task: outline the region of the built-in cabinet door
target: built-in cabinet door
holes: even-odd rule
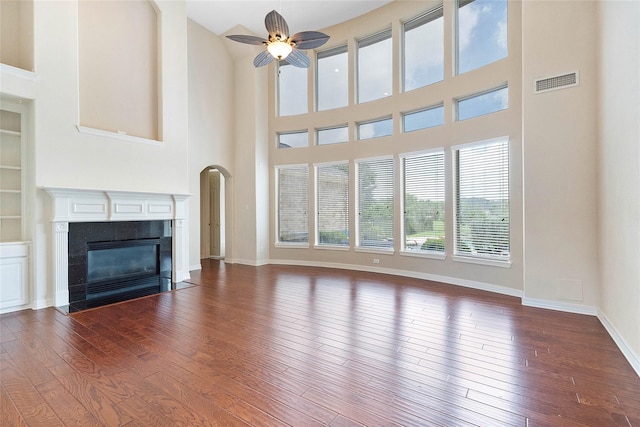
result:
[[[20,308],[28,303],[28,276],[29,244],[21,243],[10,244],[4,243],[0,245],[0,312],[10,311],[14,309]]]

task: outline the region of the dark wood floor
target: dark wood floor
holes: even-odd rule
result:
[[[0,425],[56,426],[141,425],[198,426],[202,425],[383,426],[397,425],[432,426],[640,426],[640,380],[596,318],[523,307],[516,298],[407,278],[328,269],[274,266],[254,268],[211,261],[193,279],[197,286],[65,316],[54,308],[1,315]]]

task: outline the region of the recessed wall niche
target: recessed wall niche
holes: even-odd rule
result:
[[[30,71],[34,71],[33,48],[33,0],[2,0],[0,3],[0,63]]]
[[[150,1],[79,1],[78,6],[80,121],[81,126],[124,134],[154,140],[160,140],[159,123],[159,75],[158,13]]]

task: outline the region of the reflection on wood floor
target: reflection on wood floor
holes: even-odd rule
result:
[[[470,426],[640,426],[640,380],[596,318],[525,307],[516,298],[410,278],[341,270],[283,266],[250,267],[203,259],[204,270],[193,273],[193,287],[68,315],[53,308],[1,315],[0,356],[0,425],[135,426],[149,425],[194,426],[209,425],[374,426]]]

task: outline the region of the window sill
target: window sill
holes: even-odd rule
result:
[[[308,249],[310,244],[306,243],[292,243],[276,242],[274,246],[277,248],[294,249]]]
[[[432,259],[439,260],[445,260],[447,256],[443,253],[429,252],[407,251],[402,251],[399,253],[403,256]]]
[[[367,253],[378,254],[392,255],[395,254],[395,249],[373,248],[356,247],[353,249],[357,252]]]
[[[511,261],[509,260],[501,261],[503,260],[498,260],[482,258],[478,258],[459,256],[453,255],[452,260],[456,262],[461,262],[482,265],[495,267],[506,268],[511,268]]]
[[[327,245],[314,245],[313,247],[314,249],[325,250],[345,251],[345,252],[350,250],[350,246]]]

